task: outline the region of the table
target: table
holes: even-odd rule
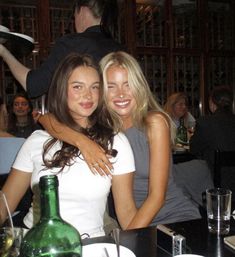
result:
[[[190,150],[185,150],[187,151],[173,151],[173,155],[172,153],[173,159],[173,163],[175,164],[183,162],[186,162],[197,158],[192,154],[188,151]]]
[[[208,232],[207,225],[207,221],[204,212],[203,214],[203,218],[201,219],[190,221],[176,223],[166,225],[173,230],[182,235],[186,237],[187,252],[190,253],[201,255],[208,257],[235,257],[235,251],[229,247],[224,244],[223,240],[224,236],[217,236],[212,234]],[[231,226],[230,235],[235,235],[235,222],[232,218],[231,222]]]
[[[229,247],[224,244],[223,240],[224,236],[217,236],[209,233],[207,227],[207,222],[205,212],[201,214],[203,218],[195,220],[175,223],[166,225],[177,233],[183,235],[186,239],[186,252],[189,253],[201,255],[207,257],[235,257],[235,251]],[[121,231],[120,241],[122,245],[130,249],[135,253],[136,257],[168,257],[172,256],[171,251],[171,247],[164,249],[165,246],[159,245],[156,248],[156,234],[158,238],[158,242],[160,242],[159,233],[157,234],[155,227],[147,227],[149,228],[136,229],[125,231]],[[105,236],[104,237],[100,237],[88,239],[83,239],[83,245],[94,243],[114,243],[114,241],[111,237]],[[235,235],[235,221],[233,218],[231,221],[231,230],[229,235]]]
[[[137,257],[164,257],[164,252],[160,248],[157,255],[156,240],[156,228],[154,227],[148,227],[146,228],[136,229],[125,231],[121,231],[120,234],[120,244],[128,248],[134,252],[136,256]],[[83,245],[85,245],[93,243],[114,243],[114,240],[109,236],[103,236],[105,237],[100,237],[83,239],[82,241]]]

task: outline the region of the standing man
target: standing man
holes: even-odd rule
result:
[[[110,52],[123,49],[123,47],[115,41],[112,37],[117,26],[118,12],[118,7],[117,0],[76,0],[74,4],[74,10],[75,28],[77,33],[72,34],[68,34],[58,39],[50,54],[43,64],[39,68],[32,70],[26,67],[17,60],[4,46],[0,44],[0,55],[8,65],[13,75],[27,92],[30,97],[37,97],[47,93],[51,80],[53,74],[60,60],[72,52],[91,55],[97,62],[105,55]]]

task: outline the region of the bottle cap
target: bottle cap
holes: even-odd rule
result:
[[[47,185],[48,186],[52,185],[54,186],[58,186],[59,182],[58,183],[58,179],[56,175],[47,175],[40,177],[39,187]]]

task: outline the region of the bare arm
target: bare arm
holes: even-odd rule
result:
[[[26,78],[28,73],[30,69],[25,66],[18,61],[8,50],[6,47],[1,44],[0,45],[0,55],[7,64],[16,80],[20,83],[25,90],[26,90]]]
[[[31,177],[31,173],[20,171],[12,168],[12,169],[2,189],[2,191],[5,195],[9,206],[10,211],[12,214],[15,210],[20,201],[23,197],[27,190],[30,185]],[[6,215],[5,217],[1,217],[4,218],[1,220],[6,220]],[[3,209],[3,206],[0,206],[0,209]]]
[[[57,121],[53,115],[48,113],[40,117],[39,121],[42,125],[52,136],[79,148],[86,162],[91,170],[95,173],[97,172],[102,175],[106,174],[109,175],[113,167],[105,153],[103,149],[96,143],[81,133],[77,132],[73,130],[61,123]],[[99,164],[95,166],[94,164]]]
[[[13,137],[15,136],[9,133],[4,131],[3,131],[0,130],[0,137]]]
[[[122,229],[126,229],[134,216],[135,215],[137,210],[135,204],[133,196],[133,180],[134,172],[133,172],[122,175],[119,175],[113,176],[112,181],[112,190],[117,217]]]
[[[145,227],[149,225],[154,217],[155,217],[163,205],[165,200],[165,196],[167,188],[170,162],[171,147],[170,136],[170,130],[165,117],[160,114],[153,113],[148,117],[148,121],[147,134],[149,143],[150,155],[149,185],[148,192],[148,196],[145,200],[132,221],[129,225],[128,229],[134,228]]]

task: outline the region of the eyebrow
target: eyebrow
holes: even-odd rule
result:
[[[80,81],[73,81],[69,83],[72,84],[82,84],[83,85],[87,83]],[[92,83],[92,85],[97,84],[101,84],[101,81],[96,81]]]
[[[117,83],[116,82],[108,81],[107,80],[107,84],[111,84],[116,85]],[[128,83],[130,82],[126,81],[122,83],[122,85],[125,84],[130,84]]]

